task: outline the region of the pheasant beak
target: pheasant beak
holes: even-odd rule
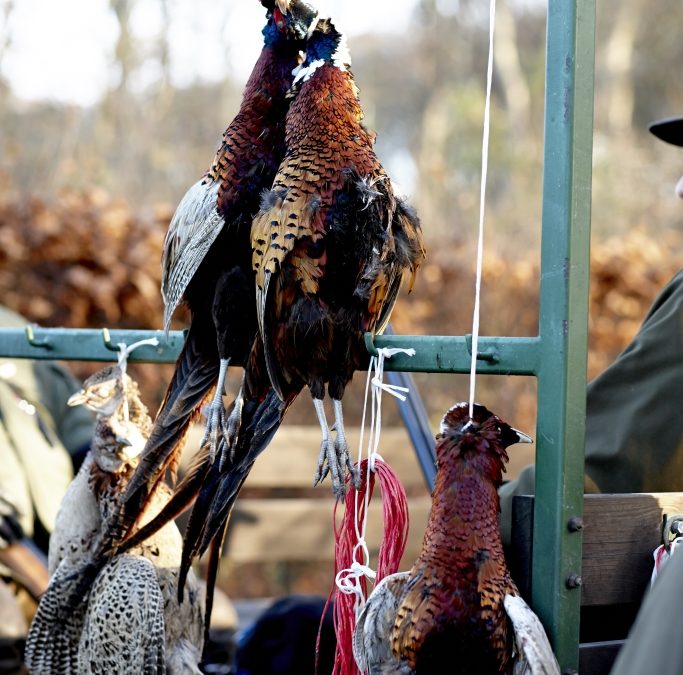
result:
[[[85,390],[82,389],[78,392],[74,393],[67,401],[67,406],[74,406],[81,405],[85,403],[87,399]]]
[[[524,433],[518,430],[513,428],[514,433],[517,435],[518,439],[517,443],[533,443],[533,439],[531,437]]]
[[[292,0],[276,0],[276,3],[280,11],[283,15],[287,15],[289,11],[290,7],[290,1]]]

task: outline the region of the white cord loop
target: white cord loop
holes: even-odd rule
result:
[[[375,461],[384,461],[378,451],[381,429],[381,412],[382,392],[386,392],[402,401],[406,400],[405,394],[409,393],[409,389],[405,387],[390,385],[383,381],[385,360],[399,353],[414,357],[415,349],[395,348],[378,348],[378,355],[371,357],[366,381],[365,400],[361,423],[358,456],[358,466],[360,466],[363,456],[365,424],[371,383],[372,384],[369,434],[367,446],[368,468],[366,475],[366,488],[363,500],[363,517],[359,519],[360,508],[359,493],[355,490],[354,515],[357,542],[354,548],[352,566],[339,571],[335,579],[335,584],[342,593],[356,595],[354,607],[357,619],[366,601],[361,584],[363,576],[373,581],[376,577],[376,572],[369,566],[370,556],[365,538],[367,528],[370,488],[370,474],[375,471]],[[359,549],[362,553],[363,564],[356,560]]]
[[[118,359],[118,364],[122,374],[122,380],[126,374],[128,359],[131,353],[138,348],[145,345],[158,346],[160,341],[156,338],[148,338],[134,343],[128,346],[124,342],[118,343],[119,350]],[[124,419],[127,423],[129,419],[128,399],[124,397]]]
[[[479,226],[477,250],[477,259],[474,309],[473,318],[470,381],[469,404],[469,415],[472,420],[475,397],[476,375],[480,318],[480,303],[483,259],[484,229],[484,220],[489,148],[491,95],[493,71],[493,54],[495,23],[496,0],[490,0],[489,52],[488,56],[486,95],[484,115],[484,124],[482,146],[482,164],[480,192]]]

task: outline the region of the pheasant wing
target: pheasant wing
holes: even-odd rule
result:
[[[182,298],[189,283],[224,226],[224,219],[217,209],[219,183],[206,178],[192,186],[183,197],[176,210],[170,224],[165,238],[162,259],[162,295],[165,303],[164,316],[164,329],[168,331],[171,319]]]
[[[353,654],[359,669],[363,673],[376,673],[381,666],[387,667],[393,660],[391,645],[390,634],[397,616],[397,610],[403,595],[403,590],[409,577],[409,572],[400,572],[385,577],[374,589],[370,595],[357,620],[353,638]]]
[[[58,672],[63,673],[78,673],[78,645],[83,626],[88,594],[81,597],[83,601],[66,614],[63,610],[64,600],[69,591],[77,585],[78,571],[69,561],[63,560],[57,568],[46,591],[41,598],[28,633],[25,650],[25,661],[31,672],[40,673]]]
[[[261,210],[252,224],[253,267],[256,274],[256,297],[258,322],[262,337],[266,365],[271,383],[283,401],[287,377],[275,355],[272,343],[273,335],[276,331],[270,328],[269,306],[273,304],[277,306],[288,305],[291,301],[290,296],[296,288],[309,295],[317,295],[320,279],[323,273],[324,260],[314,253],[317,243],[324,235],[324,225],[318,205],[320,200],[315,191],[313,180],[320,177],[311,169],[301,169],[302,159],[291,158],[281,166],[272,191],[264,196]],[[289,271],[293,276],[284,283],[281,278],[281,271],[286,258]]]
[[[560,675],[560,669],[540,620],[521,596],[507,594],[504,600],[504,606],[513,626],[515,637],[515,642],[518,653],[516,663],[514,667],[514,675]]]

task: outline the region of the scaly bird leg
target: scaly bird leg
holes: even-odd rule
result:
[[[225,411],[222,398],[224,391],[226,375],[230,359],[220,359],[220,368],[214,397],[208,409],[207,418],[206,429],[200,444],[201,448],[208,440],[210,443],[210,461],[213,462],[217,453],[219,429],[225,437],[226,432]]]
[[[220,465],[222,471],[229,458],[230,463],[234,463],[235,455],[235,445],[241,425],[243,407],[244,403],[243,387],[241,387],[235,400],[233,408],[229,416],[227,421],[223,426],[223,433],[226,443],[221,454]]]
[[[336,451],[330,433],[324,409],[323,399],[313,398],[314,405],[322,431],[322,439],[316,473],[314,479],[314,485],[317,485],[327,476],[328,472],[332,474],[331,480],[334,494],[338,498],[343,498],[345,490],[344,489],[343,474],[337,458]]]
[[[340,468],[343,482],[345,467],[349,471],[353,485],[357,490],[360,486],[360,473],[355,467],[349,453],[344,427],[342,405],[342,401],[333,399],[333,406],[335,417],[334,429],[336,433],[336,437],[334,443],[334,447],[338,464]]]

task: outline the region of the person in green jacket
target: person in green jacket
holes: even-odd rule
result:
[[[588,385],[586,411],[585,492],[617,493],[678,491],[683,489],[683,305],[683,269],[670,280],[655,300],[633,340],[611,365]],[[501,486],[501,532],[505,543],[510,544],[512,500],[514,496],[535,494],[535,467],[531,465],[524,468],[516,479]],[[683,147],[683,117],[663,120],[651,124],[650,131],[657,137],[671,144]],[[676,184],[675,193],[683,200],[683,176]]]
[[[681,631],[680,614],[683,597],[681,582],[683,575],[683,555],[678,551],[665,565],[647,593],[624,646],[620,651],[610,675],[639,675],[643,673],[656,673],[660,675],[680,675],[683,671],[683,635]],[[663,314],[662,327],[669,330],[661,341],[661,362],[662,380],[667,385],[650,393],[648,414],[652,410],[660,425],[656,432],[661,441],[662,472],[668,474],[666,478],[655,479],[658,486],[663,482],[668,490],[681,490],[680,478],[683,461],[679,458],[683,447],[682,440],[681,401],[683,397],[683,311],[682,307],[683,281],[680,272],[665,290],[659,305],[672,308]],[[663,140],[683,148],[683,118],[673,118],[654,124],[650,131]],[[676,185],[676,194],[683,199],[683,176]],[[645,480],[652,480],[647,466]],[[668,367],[664,360],[671,358]]]

